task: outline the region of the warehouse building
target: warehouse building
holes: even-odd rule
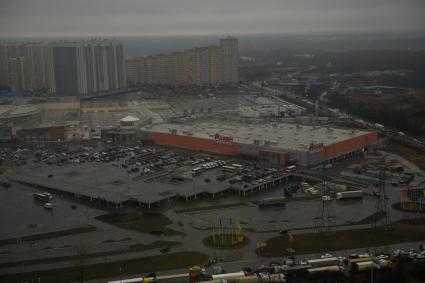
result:
[[[146,140],[150,140],[157,144],[166,145],[189,149],[258,159],[273,166],[284,166],[289,163],[304,166],[316,165],[325,162],[330,162],[351,157],[359,153],[378,142],[378,134],[374,132],[346,129],[341,129],[317,126],[309,126],[292,124],[274,123],[258,125],[254,124],[224,124],[213,122],[200,122],[188,125],[167,123],[148,126],[141,129],[141,137]]]

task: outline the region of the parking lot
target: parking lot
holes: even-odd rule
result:
[[[204,196],[214,197],[230,192],[245,196],[256,191],[278,185],[290,179],[290,175],[276,168],[269,168],[250,163],[239,164],[237,160],[231,160],[227,157],[210,155],[203,153],[139,144],[132,146],[122,146],[104,145],[103,149],[93,145],[75,148],[61,148],[30,151],[26,149],[17,150],[10,161],[14,167],[14,174],[10,177],[18,182],[39,186],[60,194],[69,194],[74,197],[86,198],[94,204],[101,204],[114,207],[131,206],[150,207],[177,200],[187,201]]]

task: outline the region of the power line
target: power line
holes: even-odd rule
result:
[[[319,234],[320,233],[330,233],[334,232],[335,227],[336,223],[336,217],[334,212],[332,199],[330,190],[329,185],[326,180],[325,173],[325,168],[323,163],[320,169],[322,177],[322,195],[316,215],[315,220],[315,226]]]

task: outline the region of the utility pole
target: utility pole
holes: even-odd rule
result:
[[[329,185],[326,181],[325,176],[325,167],[323,162],[321,167],[322,179],[322,190],[323,192],[316,215],[315,220],[315,226],[319,234],[320,233],[331,233],[335,227],[336,223],[336,219],[333,208],[333,203],[331,198]]]
[[[386,187],[386,169],[387,169],[385,161],[385,157],[381,160],[380,171],[380,178],[378,185],[379,189],[376,195],[375,215],[373,223],[373,228],[377,228],[382,221],[385,226],[391,226],[391,218]]]

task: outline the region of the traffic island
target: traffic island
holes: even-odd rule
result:
[[[241,248],[249,244],[249,238],[242,234],[235,235],[231,234],[219,234],[215,235],[211,235],[203,239],[203,244],[208,247],[210,248],[219,249],[234,249]]]

